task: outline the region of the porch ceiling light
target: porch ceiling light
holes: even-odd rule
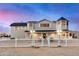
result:
[[[31,33],[34,31],[30,30],[30,34]]]
[[[31,33],[35,32],[35,30],[30,30]]]
[[[60,33],[63,31],[61,30],[57,30],[57,32],[60,36]]]

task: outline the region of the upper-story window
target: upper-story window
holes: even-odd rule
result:
[[[44,23],[40,24],[40,27],[49,27],[49,24],[47,23]]]
[[[66,25],[66,21],[62,20],[63,21],[59,21],[58,24]]]
[[[33,27],[33,23],[29,23],[29,27]]]
[[[61,24],[60,20],[59,22],[56,23]]]
[[[18,26],[17,27],[16,25],[15,30],[18,30]]]
[[[64,21],[62,21],[62,25],[66,25],[66,22]]]

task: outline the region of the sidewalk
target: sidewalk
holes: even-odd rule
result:
[[[51,48],[45,47],[41,48],[0,48],[0,56],[79,56],[79,50],[78,52],[79,48],[79,47],[60,47],[62,48],[54,47]]]

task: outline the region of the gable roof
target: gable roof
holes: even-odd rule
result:
[[[60,21],[63,20],[68,21],[66,18],[62,17],[61,17],[56,21]]]
[[[27,26],[27,23],[13,23],[9,26]]]
[[[52,22],[46,19],[42,19],[44,20],[40,20],[39,22],[45,21]]]

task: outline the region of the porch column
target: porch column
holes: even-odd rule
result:
[[[48,45],[49,49],[51,46],[50,43],[51,45],[50,41],[50,37],[47,38]]]
[[[35,45],[35,43],[34,32],[36,31],[30,30],[30,34],[32,42],[32,47],[36,46]]]
[[[17,39],[19,38],[15,38],[15,47],[17,47]]]
[[[44,44],[44,40],[45,39],[41,38],[41,45],[43,48]]]

